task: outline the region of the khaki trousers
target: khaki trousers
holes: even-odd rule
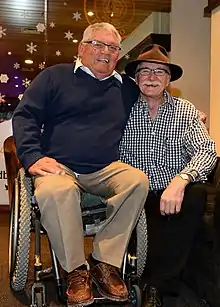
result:
[[[84,238],[80,204],[81,200],[81,187],[86,191],[104,197],[111,209],[111,214],[106,221],[102,229],[96,234],[93,244],[93,255],[96,259],[110,264],[120,268],[133,229],[144,206],[148,192],[149,186],[148,178],[143,172],[119,161],[112,163],[103,169],[99,171],[89,174],[76,175],[68,169],[65,175],[48,175],[34,178],[35,194],[41,213],[41,222],[47,233],[53,249],[62,267],[65,271],[70,272],[85,263],[84,242]]]

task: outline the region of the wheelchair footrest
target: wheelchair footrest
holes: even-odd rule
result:
[[[45,285],[41,282],[35,282],[32,287],[32,301],[30,307],[37,307],[41,306],[46,307],[46,296]]]

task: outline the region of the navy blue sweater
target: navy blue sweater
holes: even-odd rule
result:
[[[94,78],[80,69],[74,73],[73,64],[60,64],[48,68],[38,75],[25,92],[23,98],[16,109],[13,116],[13,131],[17,149],[18,157],[26,170],[39,159],[45,156],[51,157],[78,173],[90,173],[101,169],[119,158],[118,146],[121,137],[132,106],[136,100],[139,92],[137,87],[134,82],[124,75],[122,76],[123,80],[123,84],[113,76],[103,81]],[[43,133],[40,132],[43,124]]]

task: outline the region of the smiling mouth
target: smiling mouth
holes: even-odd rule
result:
[[[144,86],[155,88],[159,86],[160,85],[154,85],[150,84],[152,85],[146,85]]]
[[[97,61],[103,63],[107,63],[108,65],[109,61],[108,59],[97,59]]]

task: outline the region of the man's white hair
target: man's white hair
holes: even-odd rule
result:
[[[100,23],[95,23],[91,25],[86,28],[83,34],[82,42],[88,41],[92,39],[92,33],[96,31],[102,29],[106,30],[114,34],[118,40],[119,46],[121,42],[121,37],[119,33],[115,27],[111,24],[106,22],[102,22]]]

